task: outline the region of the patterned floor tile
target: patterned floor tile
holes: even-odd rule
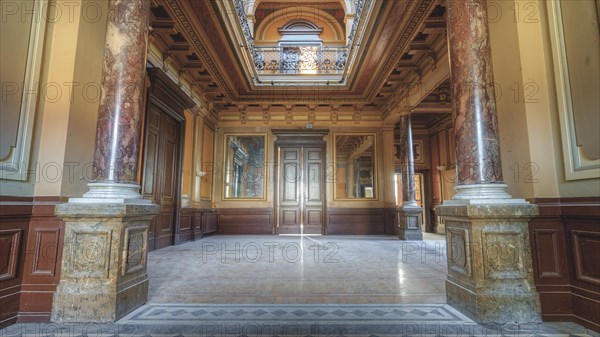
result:
[[[408,322],[415,323],[448,323],[473,324],[474,322],[451,307],[445,304],[426,304],[418,305],[414,304],[386,305],[379,304],[373,305],[261,305],[233,304],[161,304],[151,303],[137,310],[121,320],[120,323],[147,324],[162,324],[167,323],[172,325],[208,322],[213,323],[246,322],[262,323],[267,322],[282,322],[286,323],[301,322],[337,322],[352,323],[359,322],[371,324]]]

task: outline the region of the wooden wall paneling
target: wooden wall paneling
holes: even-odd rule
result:
[[[395,208],[389,208],[384,210],[385,216],[385,234],[388,235],[393,235],[397,236],[399,232],[398,228],[397,213],[397,209]]]
[[[571,316],[572,306],[569,279],[569,273],[567,261],[565,254],[566,252],[564,229],[560,217],[549,217],[544,219],[536,219],[530,222],[530,238],[532,254],[532,260],[534,268],[534,279],[537,290],[540,294],[540,298],[543,320],[552,321],[570,320]]]
[[[382,235],[386,233],[385,216],[384,209],[366,208],[329,208],[327,211],[328,220],[327,229],[327,234],[338,235]]]
[[[600,221],[600,217],[595,219],[584,217],[576,217],[566,216],[564,223],[568,231],[567,240],[567,252],[570,265],[572,266],[570,271],[574,321],[579,324],[590,327],[600,332]]]
[[[194,231],[195,225],[194,223],[196,210],[192,208],[180,208],[179,225],[179,229],[178,233],[176,237],[176,243],[181,243],[193,240],[194,238]]]
[[[216,233],[218,230],[218,220],[219,218],[217,213],[216,210],[207,210],[202,212],[202,231],[203,235]]]
[[[64,222],[55,216],[55,207],[61,200],[57,197],[52,198],[34,198],[32,214],[27,242],[27,252],[24,262],[24,266],[18,322],[44,322],[49,321],[52,308],[53,295],[59,282],[64,240]]]
[[[197,240],[202,238],[203,237],[202,228],[202,211],[199,209],[195,209],[195,212],[193,213],[192,230],[192,240]]]
[[[247,234],[270,235],[274,234],[273,229],[273,208],[239,208],[233,209],[227,208],[217,209],[218,215],[218,234]]]
[[[0,196],[0,312],[0,328],[16,323],[20,306],[20,293],[23,276],[24,261],[26,252],[26,248],[32,209],[32,198]]]
[[[28,229],[28,219],[20,220],[16,219],[11,221],[2,221],[0,233],[0,301],[2,303],[0,313],[0,329],[16,322],[20,306],[20,294],[22,279],[22,263],[20,263],[24,258],[24,250],[23,248]]]
[[[600,217],[600,198],[558,198],[538,199],[533,201],[539,206],[540,215],[530,221],[530,236],[535,284],[540,296],[543,319],[547,321],[573,321],[596,331],[600,331],[600,285]]]
[[[12,197],[0,197],[0,328],[18,322],[49,322],[52,305],[52,298],[59,280],[62,248],[64,243],[64,223],[55,216],[54,208],[61,200],[57,197],[40,197],[36,198]]]

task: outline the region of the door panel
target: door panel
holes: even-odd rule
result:
[[[156,189],[159,182],[158,170],[159,164],[159,140],[161,112],[152,106],[148,110],[146,121],[146,129],[144,141],[144,158],[143,169],[142,194],[143,198],[152,200],[155,204],[159,201]],[[160,230],[161,219],[157,216],[150,221],[148,232],[148,250],[155,250],[157,245],[156,239]]]
[[[319,147],[289,146],[280,146],[279,151],[279,166],[280,170],[278,174],[279,193],[278,200],[278,234],[323,234],[323,208],[324,194],[323,169],[324,149]]]
[[[177,210],[176,204],[177,198],[177,170],[179,163],[179,144],[177,131],[179,124],[176,120],[164,112],[162,116],[161,135],[161,149],[160,153],[161,163],[161,178],[160,195],[161,217],[161,230],[158,237],[158,243],[157,248],[162,248],[173,244],[173,239]]]
[[[177,181],[176,177],[178,162],[178,139],[176,131],[178,124],[178,122],[168,115],[164,114],[163,118],[165,129],[165,133],[162,140],[163,144],[162,157],[164,170],[162,176],[162,184],[161,205],[173,205],[176,203],[177,185]]]
[[[304,148],[304,165],[305,179],[304,183],[306,194],[305,199],[303,220],[304,224],[303,230],[304,234],[322,234],[323,230],[323,185],[324,187],[323,174],[323,148]]]
[[[180,123],[168,114],[153,104],[148,109],[146,120],[144,146],[144,156],[142,186],[143,197],[151,200],[160,206],[160,214],[154,217],[149,226],[148,239],[148,249],[153,250],[172,245],[177,213],[178,175],[178,170],[180,162],[179,137]]]
[[[301,216],[300,181],[301,177],[300,162],[300,148],[280,148],[280,165],[281,169],[279,183],[280,188],[279,195],[279,234],[301,234]]]

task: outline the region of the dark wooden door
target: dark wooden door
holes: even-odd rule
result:
[[[142,183],[142,192],[144,198],[153,200],[153,202],[160,206],[160,213],[150,222],[148,237],[148,250],[154,250],[173,244],[173,237],[177,214],[178,176],[180,161],[180,123],[155,105],[151,105],[147,111],[144,145],[144,167]]]
[[[157,203],[156,195],[160,193],[158,190],[158,179],[155,178],[159,175],[159,156],[160,134],[161,111],[151,106],[147,112],[145,122],[144,153],[142,188],[142,194],[143,198],[153,200],[154,203]],[[151,221],[149,225],[148,236],[148,250],[152,250],[156,249],[156,237],[160,227],[161,220],[161,216],[156,216]]]
[[[160,189],[159,204],[161,207],[160,213],[161,223],[160,231],[157,237],[158,243],[157,248],[168,246],[173,244],[173,237],[176,220],[177,211],[178,179],[179,153],[179,123],[166,113],[163,112],[161,129],[162,133],[160,141],[161,148],[159,152],[161,162]]]
[[[303,150],[303,182],[304,187],[303,222],[303,234],[323,234],[323,224],[324,214],[323,210],[324,198],[324,152],[322,148],[306,147]]]
[[[322,147],[289,146],[280,146],[278,151],[279,155],[278,166],[279,170],[278,177],[279,188],[278,192],[277,217],[277,234],[323,234],[323,215],[324,190],[323,173],[324,151]]]

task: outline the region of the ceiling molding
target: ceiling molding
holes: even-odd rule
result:
[[[197,52],[203,64],[205,64],[209,71],[223,91],[226,98],[231,101],[234,101],[237,96],[237,92],[232,87],[225,78],[214,60],[219,58],[215,55],[211,55],[203,41],[207,41],[206,37],[200,37],[193,25],[188,19],[185,13],[189,13],[191,11],[184,11],[180,4],[180,1],[174,0],[163,0],[168,6],[174,15],[174,19],[180,24],[186,34],[190,39],[192,43],[191,47]],[[210,6],[206,1],[200,1],[206,6]],[[194,1],[194,3],[199,3],[199,1]]]

